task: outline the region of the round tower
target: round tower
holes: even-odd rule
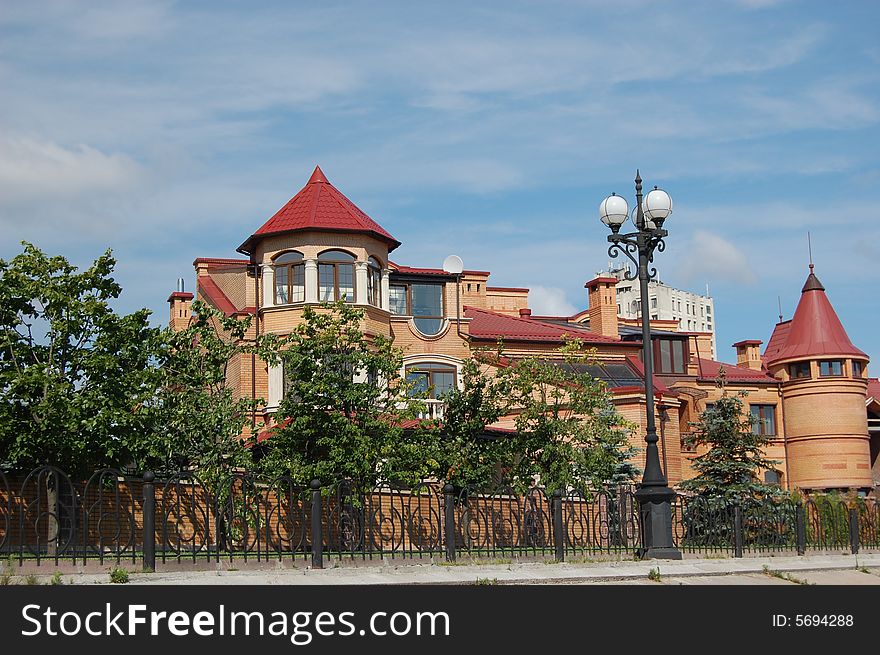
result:
[[[781,380],[789,479],[792,486],[810,491],[849,490],[870,490],[873,483],[870,462],[870,447],[865,406],[868,356],[852,344],[825,293],[825,289],[814,273],[810,263],[810,272],[793,318],[778,325],[765,356],[765,364],[771,374]]]

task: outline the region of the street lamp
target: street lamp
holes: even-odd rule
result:
[[[630,216],[626,199],[613,193],[600,204],[600,219],[613,232],[607,238],[611,245],[607,251],[613,259],[622,253],[636,265],[637,272],[633,275],[628,268],[624,278],[633,281],[637,275],[640,283],[643,358],[647,417],[645,470],[636,497],[640,505],[642,549],[640,555],[645,558],[682,559],[681,552],[675,547],[672,537],[672,502],[676,493],[669,487],[660,462],[654,410],[653,366],[648,298],[648,281],[658,274],[652,265],[654,253],[665,251],[664,237],[669,233],[662,226],[672,211],[672,200],[666,192],[655,187],[643,199],[641,178],[638,172],[635,179],[636,201],[632,219],[637,231],[621,234],[621,228]]]

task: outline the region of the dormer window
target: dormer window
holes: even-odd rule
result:
[[[354,267],[355,257],[350,253],[339,250],[328,250],[318,255],[318,301],[335,301],[343,299],[347,302],[355,303]]]
[[[686,341],[679,339],[667,339],[659,338],[653,340],[653,356],[654,372],[660,374],[686,374],[686,365],[689,355]]]
[[[305,293],[305,279],[303,257],[301,253],[293,251],[284,253],[274,259],[275,304],[280,305],[304,301]]]

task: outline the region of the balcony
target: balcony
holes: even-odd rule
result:
[[[418,418],[422,419],[439,420],[443,420],[445,413],[445,404],[442,400],[430,399],[425,399],[421,401],[425,406],[423,410],[418,413]]]

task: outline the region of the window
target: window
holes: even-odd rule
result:
[[[369,257],[368,261],[367,280],[367,295],[369,304],[377,307],[381,307],[381,264],[373,257]]]
[[[391,313],[398,315],[406,315],[413,316],[416,328],[423,334],[428,335],[438,334],[444,325],[443,302],[443,285],[427,283],[409,283],[407,284],[398,284],[390,286],[390,297]]]
[[[656,339],[653,343],[653,360],[654,370],[656,373],[677,374],[682,374],[686,373],[686,363],[688,355],[686,341],[675,339]]]
[[[711,315],[711,308],[712,307],[708,306],[706,308],[706,313],[707,315]]]
[[[819,373],[821,377],[838,376],[843,376],[843,362],[840,360],[824,360],[819,362]]]
[[[782,472],[775,470],[768,470],[764,472],[764,482],[768,484],[781,486],[782,480]]]
[[[276,257],[274,261],[275,304],[284,304],[300,302],[304,301],[304,265],[301,253],[295,252],[287,252]]]
[[[318,301],[334,301],[343,299],[347,302],[355,302],[354,273],[354,265],[355,257],[348,252],[336,250],[329,250],[318,255]]]
[[[752,433],[756,435],[771,436],[776,436],[775,405],[762,405],[751,405],[750,408],[752,420]]]
[[[791,379],[809,378],[811,377],[810,362],[801,362],[789,365],[789,372]]]
[[[852,373],[853,377],[862,377],[862,364],[860,361],[852,360]]]
[[[654,297],[650,299],[651,301],[651,307],[652,309],[656,309],[657,307],[657,299],[658,298]]]
[[[426,363],[424,364],[416,364],[406,367],[406,379],[413,384],[412,394],[421,395],[427,393],[427,398],[438,399],[456,387],[456,372],[454,368],[448,365],[436,363]]]
[[[408,311],[408,305],[407,301],[408,293],[407,287],[402,285],[391,285],[389,288],[389,292],[390,310],[392,314],[399,315],[407,315]]]

